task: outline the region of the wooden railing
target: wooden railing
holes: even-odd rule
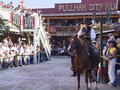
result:
[[[35,22],[34,21],[34,17],[24,17],[24,29],[34,29],[35,27],[34,28]]]
[[[50,26],[50,32],[76,32],[80,30],[80,26]]]
[[[114,29],[114,25],[106,25],[104,24],[102,28],[103,28],[103,31],[112,30]],[[92,28],[96,31],[94,32],[100,32],[100,25],[97,25]]]
[[[13,17],[13,24],[19,27],[20,27],[20,22],[21,18],[20,20],[20,15],[16,14],[14,14]]]

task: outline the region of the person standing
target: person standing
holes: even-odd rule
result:
[[[110,61],[108,63],[108,72],[109,80],[110,80],[109,84],[113,83],[113,82],[115,79],[115,68],[117,57],[116,59],[117,51],[117,50],[114,45],[114,41],[110,41],[108,42],[109,46],[106,56],[107,56],[107,57]]]
[[[76,76],[75,67],[75,55],[71,56],[71,65],[72,63],[71,69],[73,72],[72,76],[71,74],[72,77]]]
[[[116,40],[112,33],[109,33],[108,36],[109,37],[107,41],[108,44],[109,41],[113,41],[116,42]]]
[[[116,40],[117,46],[117,63],[120,63],[120,38],[117,38],[117,42]],[[116,73],[117,71],[118,70],[120,69],[120,65],[116,64]]]

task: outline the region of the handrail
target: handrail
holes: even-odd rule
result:
[[[51,51],[49,43],[49,40],[44,29],[43,28],[42,24],[41,27],[39,31],[41,32],[39,32],[41,40],[42,43],[48,58],[49,58],[49,55],[51,55]]]
[[[35,28],[34,25],[34,17],[30,16],[32,17],[24,17],[24,29],[34,29]],[[29,23],[28,24],[28,22],[29,22]]]

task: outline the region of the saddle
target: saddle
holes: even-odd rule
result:
[[[93,45],[88,45],[90,46],[84,46],[84,49],[90,58],[91,63],[90,67],[91,65],[94,66],[92,65],[97,66],[98,66],[99,60],[96,60],[100,58],[98,58],[99,52]]]

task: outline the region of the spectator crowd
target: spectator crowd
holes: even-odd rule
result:
[[[107,83],[113,86],[119,86],[120,88],[120,38],[117,38],[117,41],[115,38],[112,34],[111,32],[109,35],[108,33],[108,37],[109,37],[106,44],[105,45],[103,49],[103,58],[104,56],[103,61],[103,65],[101,66],[103,66],[101,70],[100,65],[99,63],[99,66],[97,76],[97,82],[100,82],[101,81],[101,77],[100,74],[102,69],[102,74],[103,82],[106,83]],[[100,49],[100,45],[99,47],[96,48]],[[100,44],[99,38],[98,41]]]
[[[2,1],[0,1],[0,9],[5,10],[9,10],[7,11],[12,10],[15,12],[18,12],[18,14],[24,14],[24,16],[28,17],[34,14],[35,14],[34,10],[33,12],[32,9],[25,9],[25,7],[24,6],[20,4],[16,7],[14,7],[13,2],[11,2],[8,4],[6,4]],[[36,12],[39,13],[41,12]]]
[[[12,2],[11,2],[8,4],[6,4],[2,1],[0,1],[0,8],[5,9],[7,9],[12,10],[14,7]]]
[[[12,67],[16,67],[26,65],[32,64],[34,63],[33,59],[34,49],[32,44],[26,44],[25,42],[21,41],[17,44],[15,42],[14,44],[10,37],[8,37],[4,39],[2,40],[4,41],[0,42],[0,69],[4,69]],[[37,63],[40,62],[44,61],[42,60],[47,60],[47,58],[44,50],[42,46],[39,48],[38,46],[36,55],[37,59]]]
[[[24,42],[20,41],[17,43],[13,42],[10,37],[6,37],[6,38],[2,40],[4,41],[0,41],[0,68],[3,69],[11,67],[15,67],[20,66],[32,64],[34,63],[33,58],[34,53],[33,44],[28,44]],[[33,16],[38,14],[39,16],[40,14],[40,12],[35,13],[37,12],[32,11],[32,9],[25,9],[24,5],[20,3],[17,7],[14,7],[12,2],[11,2],[8,4],[4,3],[4,1],[0,1],[0,9],[3,10],[8,10],[6,11],[12,10],[16,14],[14,18],[14,22],[12,22],[16,25],[19,25],[20,24],[19,21],[20,20],[19,15],[22,15],[26,17],[25,22],[25,26],[27,27],[31,26],[32,28],[34,24],[33,21],[32,14]],[[38,45],[37,49],[37,53],[36,54],[37,58],[37,62],[42,62],[44,60],[48,60],[47,56],[46,55],[45,51],[42,45],[41,46],[40,48]],[[31,18],[28,18],[29,17]]]

